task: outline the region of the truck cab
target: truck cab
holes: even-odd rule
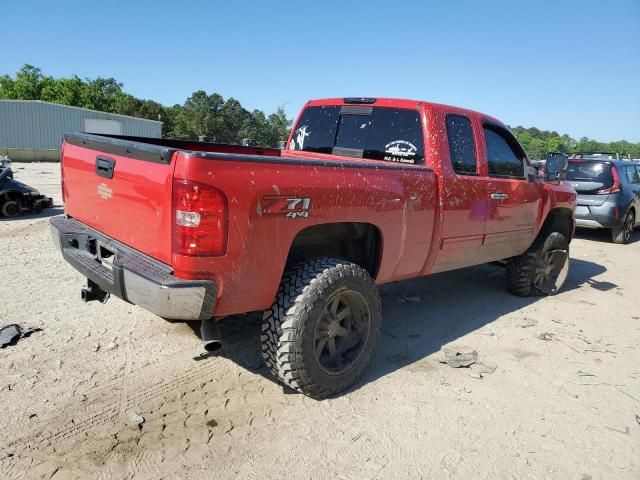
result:
[[[297,120],[291,134],[285,155],[299,156],[304,152],[322,156],[378,160],[404,165],[420,166],[434,171],[438,179],[439,217],[433,227],[438,230],[439,244],[434,256],[420,273],[434,273],[519,255],[532,244],[551,208],[556,196],[559,201],[552,215],[562,217],[565,227],[563,234],[570,240],[573,234],[573,206],[576,194],[568,183],[550,185],[538,174],[514,136],[505,125],[493,117],[461,108],[425,102],[392,99],[342,98],[309,101]]]

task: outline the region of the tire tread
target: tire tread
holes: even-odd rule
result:
[[[365,370],[361,368],[356,377],[350,376],[335,382],[329,387],[320,385],[313,381],[303,362],[302,339],[304,334],[305,320],[309,315],[315,302],[319,301],[319,295],[330,287],[330,278],[343,279],[347,277],[358,277],[371,285],[377,304],[369,306],[378,310],[375,314],[380,315],[380,297],[367,271],[357,265],[347,261],[328,257],[320,257],[299,263],[284,274],[272,307],[264,312],[262,330],[262,351],[265,362],[271,374],[293,389],[315,398],[323,398],[343,390],[358,380]],[[375,330],[370,341],[376,342],[379,331]]]

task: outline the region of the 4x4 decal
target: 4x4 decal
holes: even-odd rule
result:
[[[263,196],[261,204],[261,211],[263,215],[279,215],[293,219],[301,217],[302,218],[308,218],[311,202],[311,198],[307,197],[302,197],[283,195],[274,195],[272,196]]]

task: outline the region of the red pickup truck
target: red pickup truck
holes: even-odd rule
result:
[[[283,150],[186,141],[72,133],[65,135],[62,152],[62,186],[66,215],[51,220],[52,234],[65,259],[89,279],[82,292],[83,300],[105,300],[110,293],[165,318],[202,320],[202,336],[212,350],[220,345],[215,322],[227,315],[258,311],[263,312],[263,356],[272,373],[292,388],[318,399],[338,392],[357,381],[370,361],[381,324],[381,303],[375,285],[499,260],[506,268],[509,289],[516,295],[554,294],[567,277],[569,244],[573,236],[576,192],[561,180],[545,181],[508,129],[493,117],[464,109],[426,102],[379,98],[335,98],[307,102]]]

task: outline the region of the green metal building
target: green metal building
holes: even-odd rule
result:
[[[12,161],[58,161],[62,137],[65,132],[81,132],[114,134],[157,138],[161,137],[162,122],[115,114],[47,102],[30,100],[0,100],[0,155],[8,155]]]

